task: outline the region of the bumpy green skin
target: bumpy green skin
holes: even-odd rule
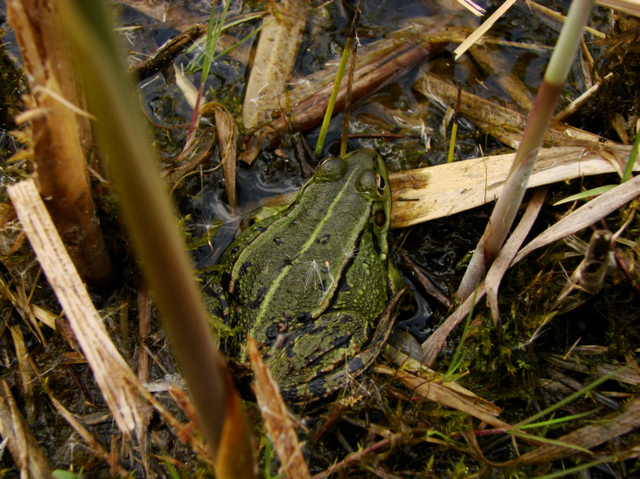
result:
[[[392,325],[392,320],[378,321],[391,293],[386,239],[389,226],[391,202],[389,182],[384,162],[374,150],[364,149],[342,158],[331,158],[322,163],[315,175],[305,185],[291,204],[281,212],[256,223],[239,235],[224,253],[220,263],[221,288],[216,311],[226,323],[241,328],[238,343],[227,348],[230,355],[241,361],[246,359],[243,346],[244,338],[250,335],[263,346],[262,353],[285,399],[290,402],[299,403],[322,398],[344,386],[348,378],[358,374],[371,364],[382,348]]]

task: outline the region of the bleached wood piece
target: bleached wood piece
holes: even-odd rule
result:
[[[508,154],[479,158],[396,173],[390,175],[393,204],[391,228],[404,227],[461,212],[495,200],[500,195],[514,158],[515,154]],[[601,152],[595,152],[583,147],[562,147],[542,149],[528,185],[529,188],[585,176],[620,172],[624,165],[616,165],[606,158],[616,157],[622,161],[628,158],[631,147],[621,146],[614,146]],[[633,171],[640,171],[640,165],[636,164]]]

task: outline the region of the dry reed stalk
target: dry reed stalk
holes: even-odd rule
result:
[[[87,361],[91,367],[101,391],[119,429],[125,434],[142,427],[144,423],[144,412],[134,385],[140,382],[113,344],[98,313],[95,309],[85,287],[68,254],[40,196],[33,180],[27,180],[9,187],[7,191],[12,201],[19,219],[45,274],[65,312],[74,333]]]
[[[5,441],[17,467],[20,471],[20,478],[32,477],[37,478],[51,477],[53,466],[45,455],[21,414],[11,392],[10,388],[7,382],[3,380],[0,383],[0,434]]]
[[[7,4],[10,23],[18,39],[28,76],[33,97],[41,114],[31,118],[36,178],[39,190],[68,251],[82,278],[89,286],[103,290],[111,284],[113,275],[111,261],[107,252],[92,196],[85,154],[90,138],[87,119],[75,112],[83,104],[59,22],[59,13],[55,3],[41,0],[10,0]]]

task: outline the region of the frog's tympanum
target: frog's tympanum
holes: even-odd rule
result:
[[[262,354],[286,401],[298,403],[320,399],[345,386],[347,381],[365,370],[375,359],[383,347],[392,324],[391,320],[379,320],[392,291],[397,288],[397,274],[388,260],[387,234],[389,227],[391,201],[388,175],[383,160],[374,150],[363,149],[341,158],[330,158],[324,161],[286,209],[254,224],[238,236],[225,252],[214,274],[214,317],[239,330],[239,334],[225,348],[230,357],[242,362],[246,361],[245,338],[250,335],[260,343]]]

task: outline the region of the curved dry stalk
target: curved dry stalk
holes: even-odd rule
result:
[[[190,259],[176,223],[166,190],[160,178],[138,108],[133,99],[130,82],[126,75],[119,46],[104,3],[99,1],[59,0],[65,28],[77,59],[76,66],[82,79],[90,109],[97,118],[96,127],[101,146],[109,159],[113,180],[118,189],[125,220],[151,289],[154,293],[166,331],[198,412],[203,431],[216,461],[216,470],[220,477],[253,477],[255,473],[249,432],[238,397],[231,388],[231,382],[223,360],[217,351]]]
[[[573,212],[546,230],[522,248],[509,265],[513,266],[535,250],[561,239],[566,236],[588,227],[634,199],[640,195],[640,175],[622,184],[594,199]],[[481,281],[475,293],[475,301],[472,293],[422,345],[423,354],[420,361],[426,365],[431,365],[440,351],[450,333],[466,316],[474,305],[478,303],[486,293],[485,281]],[[503,263],[496,258],[487,275],[488,278],[494,275],[493,268],[503,269]],[[505,253],[503,249],[498,257]]]
[[[477,247],[456,295],[460,302],[470,295],[498,254],[510,229],[525,192],[528,182],[551,120],[565,80],[567,76],[582,37],[582,33],[590,15],[593,2],[588,0],[574,0],[567,16],[567,20],[561,32],[537,96],[504,189],[495,207],[483,236]]]

